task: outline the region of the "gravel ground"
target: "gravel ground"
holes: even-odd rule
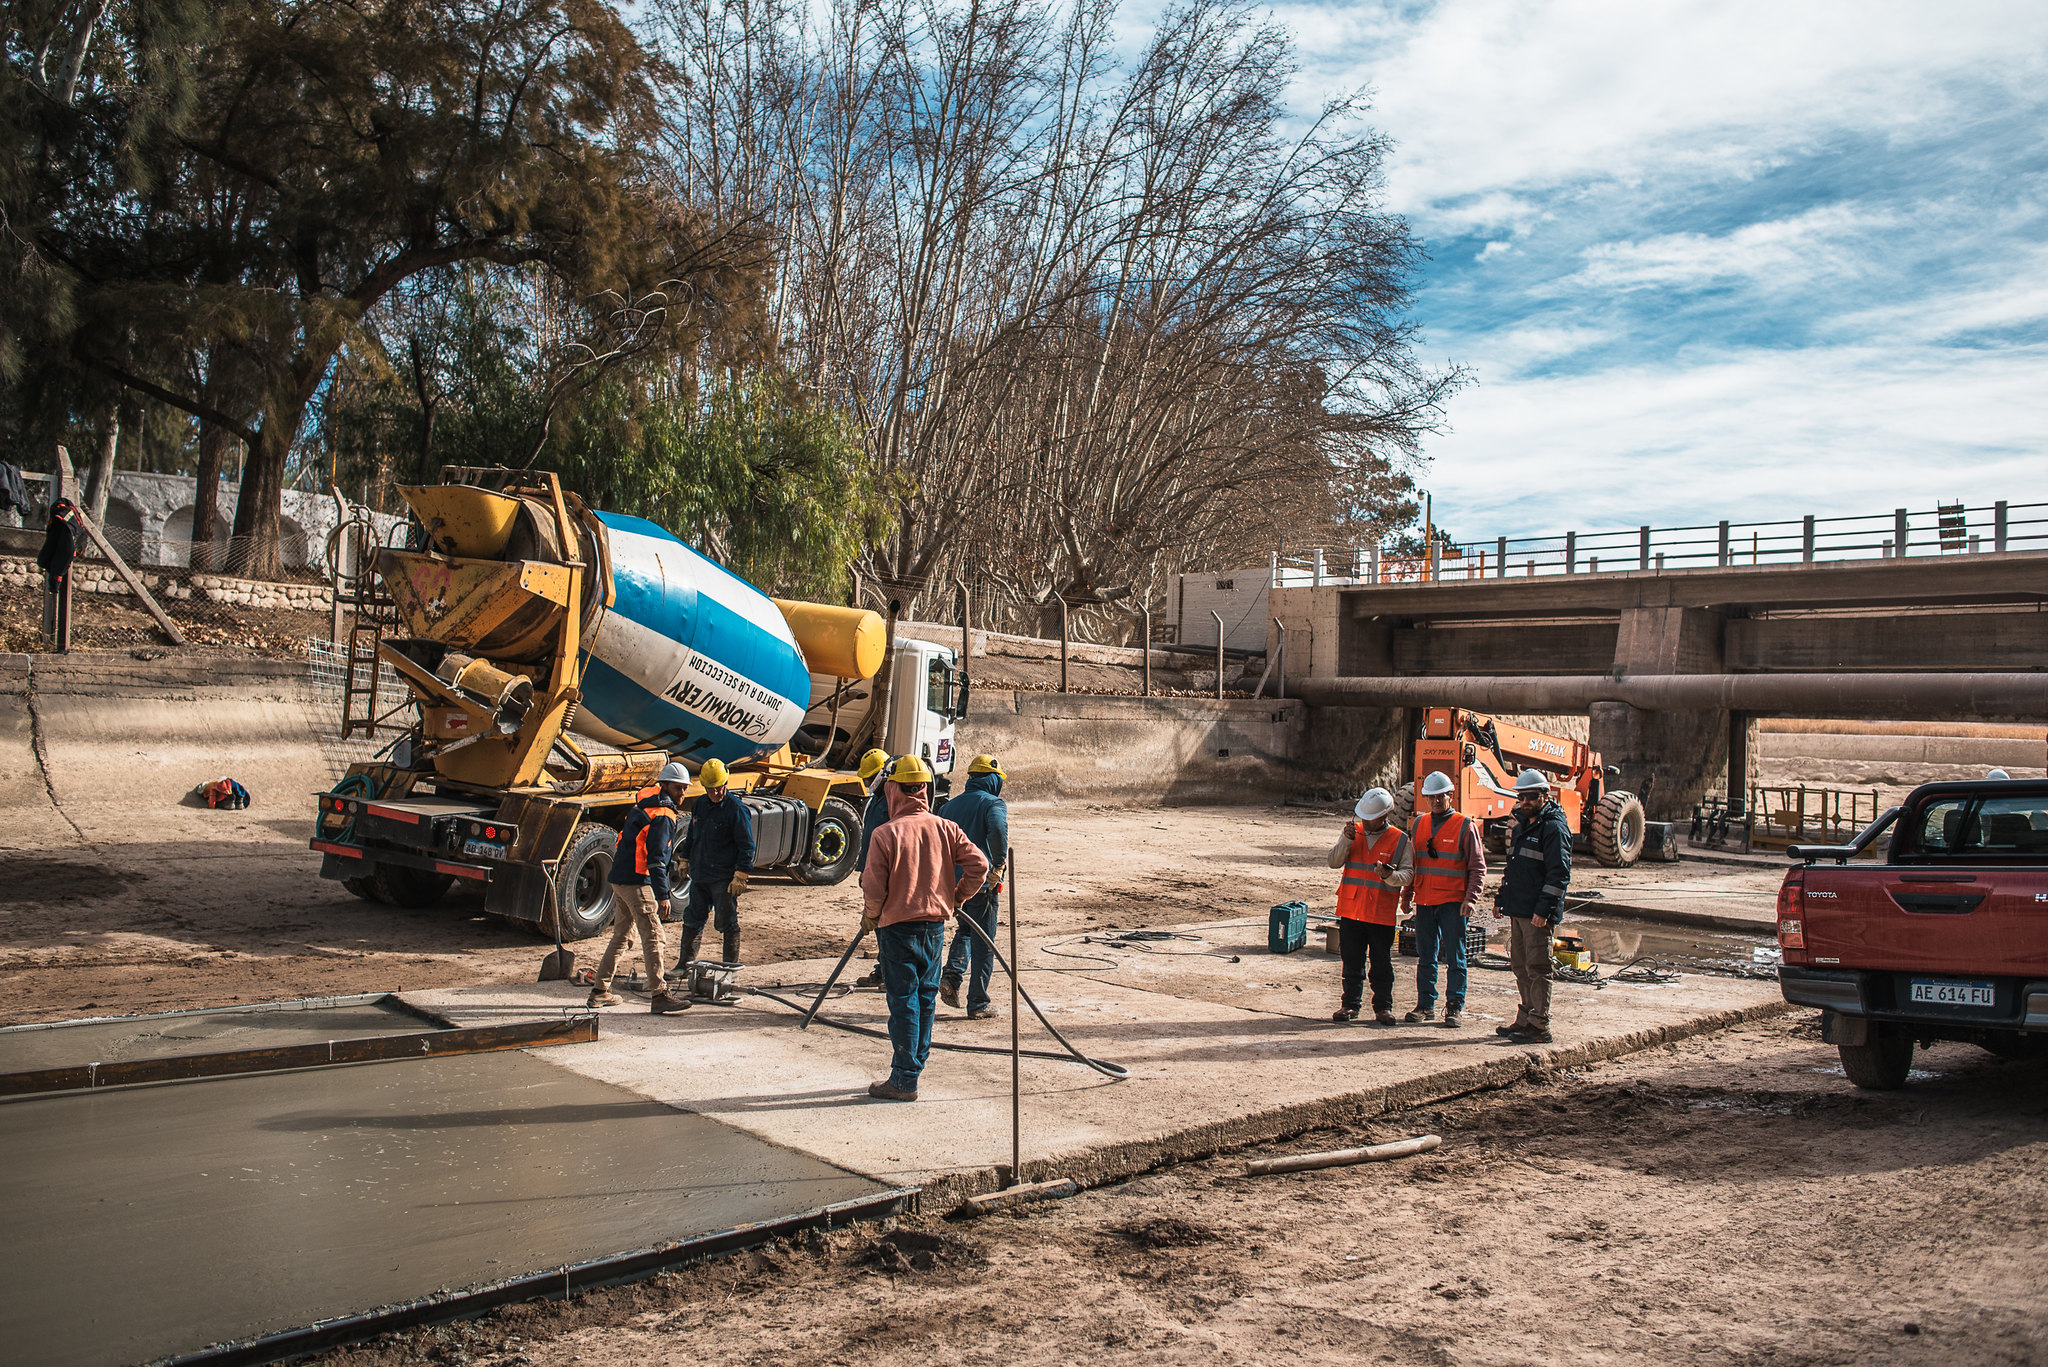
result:
[[[1174,1167],[1059,1203],[965,1224],[932,1217],[787,1244],[563,1301],[509,1307],[479,1321],[412,1331],[319,1358],[326,1367],[408,1367],[426,1363],[529,1364],[845,1363],[907,1359],[970,1363],[1312,1363],[1481,1364],[1642,1362],[2022,1364],[2048,1359],[2041,1267],[2048,1198],[2048,1064],[2008,1065],[1966,1045],[1938,1045],[1907,1089],[1886,1095],[1853,1090],[1803,1014],[1345,1130],[1301,1136],[1286,1151],[1332,1148],[1431,1131],[1445,1137],[1437,1153],[1403,1162],[1275,1177],[1243,1177],[1245,1153]]]

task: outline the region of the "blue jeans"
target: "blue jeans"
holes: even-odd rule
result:
[[[941,921],[912,921],[877,928],[878,961],[889,1011],[888,1032],[892,1047],[891,1085],[904,1090],[914,1090],[929,1053],[945,944],[945,924]]]
[[[967,978],[968,988],[966,1007],[970,1013],[991,1006],[989,989],[995,964],[993,949],[971,930],[963,926],[956,928],[946,960],[944,977],[956,979]],[[971,918],[992,941],[999,926],[999,894],[992,889],[978,893],[959,909],[960,918]]]
[[[1433,1008],[1437,997],[1437,964],[1446,964],[1446,1010],[1454,1013],[1462,1011],[1467,989],[1466,919],[1462,903],[1436,906],[1417,906],[1414,917],[1417,957],[1417,1007],[1424,1010]]]
[[[685,933],[700,932],[708,920],[713,920],[714,928],[722,934],[738,932],[739,928],[736,911],[736,899],[727,894],[731,875],[713,882],[692,876],[682,920]]]

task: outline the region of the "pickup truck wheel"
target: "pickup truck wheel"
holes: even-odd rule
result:
[[[1644,848],[1647,823],[1644,808],[1635,794],[1624,791],[1614,791],[1604,795],[1594,807],[1587,829],[1589,843],[1596,858],[1606,867],[1626,867],[1636,863]]]
[[[1838,1044],[1838,1052],[1846,1075],[1857,1087],[1872,1090],[1896,1090],[1904,1084],[1910,1071],[1914,1047],[1911,1036],[1894,1027],[1873,1023],[1870,1030],[1870,1042],[1863,1045]]]
[[[609,879],[613,856],[619,840],[619,831],[600,822],[584,822],[575,829],[558,865],[554,881],[554,903],[563,941],[587,939],[607,929],[613,916],[615,899]]]
[[[861,818],[850,803],[838,798],[826,798],[812,822],[808,844],[802,857],[792,870],[795,880],[806,885],[827,886],[839,884],[851,872],[859,852]]]
[[[367,877],[375,900],[403,909],[421,909],[434,905],[448,890],[454,881],[452,876],[396,865],[379,863]]]
[[[1400,786],[1394,793],[1395,805],[1390,818],[1403,831],[1412,831],[1415,815],[1415,788],[1412,782]]]

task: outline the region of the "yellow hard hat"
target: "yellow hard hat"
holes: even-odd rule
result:
[[[705,761],[698,774],[698,781],[704,789],[722,788],[727,785],[729,776],[726,764],[716,758]]]
[[[907,786],[915,786],[932,782],[933,776],[932,771],[922,758],[916,755],[904,755],[896,761],[890,774],[891,781]]]
[[[984,753],[974,757],[970,764],[969,771],[970,775],[991,773],[1006,779],[1007,775],[994,755]]]
[[[888,764],[889,757],[885,751],[878,748],[871,749],[863,754],[858,765],[858,776],[864,782],[870,780]]]

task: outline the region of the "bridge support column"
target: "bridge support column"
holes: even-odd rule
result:
[[[1688,820],[1695,802],[1717,785],[1729,757],[1730,715],[1727,711],[1643,711],[1621,703],[1598,703],[1590,709],[1589,741],[1605,762],[1621,769],[1614,785],[1643,795],[1651,820]],[[1655,606],[1624,609],[1620,618],[1614,666],[1628,675],[1718,673],[1724,668],[1725,615],[1711,609]]]

